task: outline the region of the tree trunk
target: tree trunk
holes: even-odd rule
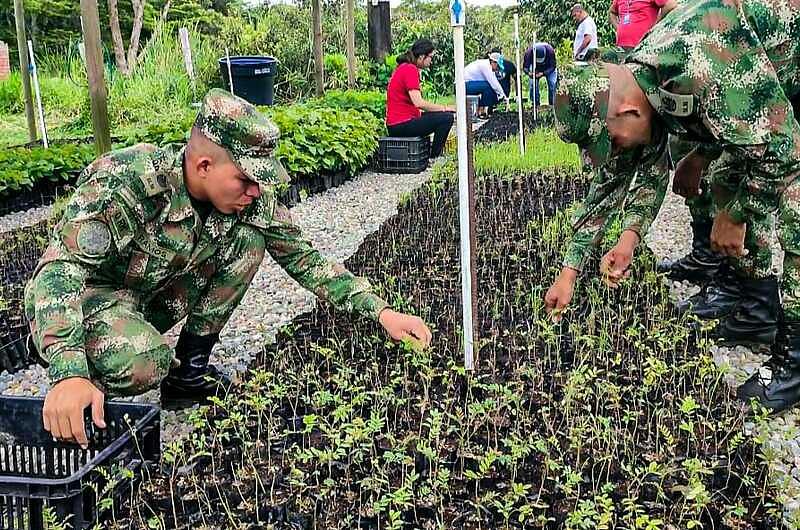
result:
[[[355,44],[354,13],[354,0],[345,0],[346,7],[345,11],[346,23],[346,49],[348,73],[348,88],[354,89],[356,82],[356,67]]]
[[[139,48],[139,41],[143,23],[145,0],[132,0],[134,15],[133,25],[128,52],[127,63],[130,70],[132,71],[135,67],[137,61]]]
[[[370,0],[368,3],[368,36],[369,54],[370,58],[378,62],[383,62],[386,56],[392,52],[391,31],[391,10],[389,1],[379,0],[374,3]]]
[[[167,20],[168,15],[171,5],[171,0],[167,0],[163,7],[160,17],[161,24],[163,25]]]
[[[313,42],[314,70],[314,74],[316,90],[316,95],[321,97],[324,93],[324,62],[322,40],[321,2],[321,0],[312,0]]]
[[[109,20],[113,44],[116,64],[118,69],[122,74],[127,76],[129,72],[125,54],[125,48],[120,29],[117,0],[108,0]]]

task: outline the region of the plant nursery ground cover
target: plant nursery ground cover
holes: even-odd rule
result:
[[[518,116],[517,112],[495,112],[489,118],[475,133],[475,141],[479,143],[503,141],[518,134]],[[536,119],[534,117],[532,109],[525,109],[523,116],[523,126],[526,131],[531,131],[538,127],[548,126],[552,126],[553,123],[551,107],[547,106],[539,107]]]
[[[434,341],[427,352],[389,341],[377,325],[322,306],[296,318],[260,356],[256,367],[229,396],[193,413],[194,435],[165,449],[162,473],[143,487],[131,515],[119,524],[151,528],[489,528],[772,529],[780,527],[768,475],[755,441],[743,432],[743,414],[706,349],[705,339],[689,334],[686,324],[675,318],[663,281],[653,271],[652,255],[637,258],[634,278],[614,293],[595,280],[582,282],[573,308],[558,325],[545,316],[541,296],[559,267],[561,246],[569,234],[570,206],[585,194],[585,179],[574,175],[545,172],[508,179],[487,177],[477,188],[479,362],[473,374],[462,369],[457,187],[452,183],[432,184],[415,193],[379,231],[368,237],[347,264],[354,273],[370,277],[396,309],[418,312],[433,327]]]
[[[47,243],[51,223],[43,222],[36,225],[0,234],[0,370],[15,370],[28,364],[22,340],[27,333],[27,326],[23,309],[23,294],[25,285],[32,274]]]

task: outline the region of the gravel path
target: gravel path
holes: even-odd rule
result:
[[[52,209],[52,204],[28,210],[11,213],[0,217],[0,233],[9,231],[33,225],[49,217]]]
[[[430,177],[430,170],[417,174],[403,174],[397,175],[366,172],[338,187],[313,196],[291,209],[293,218],[318,250],[327,256],[342,261],[353,254],[366,236],[379,228],[384,221],[396,213],[398,201],[403,194],[411,192]],[[274,261],[266,257],[244,299],[221,334],[220,344],[213,350],[212,361],[233,376],[244,371],[252,358],[265,341],[272,341],[278,329],[299,314],[313,308],[316,299],[292,280]],[[45,370],[38,365],[14,374],[0,373],[0,393],[14,395],[44,395],[49,387]],[[192,427],[185,421],[189,411],[162,411],[162,446],[190,432]],[[8,229],[35,223],[42,218],[41,209],[35,209],[30,217],[14,214],[14,227],[7,222]],[[139,401],[158,403],[158,391],[152,391],[132,399]],[[180,329],[179,325],[167,334],[175,344]]]
[[[780,489],[785,517],[791,528],[800,528],[800,429],[800,411],[796,409],[770,420],[768,426],[757,434],[764,442],[763,451],[773,468]],[[646,239],[647,244],[659,258],[675,258],[685,255],[690,249],[691,243],[690,214],[682,199],[670,191]],[[728,348],[715,346],[711,349],[715,361],[722,369],[733,393],[736,387],[758,368],[768,356],[754,353],[745,347]],[[672,295],[677,300],[682,300],[696,292],[697,288],[682,282],[670,282]],[[777,271],[782,256],[779,250],[775,252],[774,265]],[[753,431],[757,428],[751,423],[747,427]]]

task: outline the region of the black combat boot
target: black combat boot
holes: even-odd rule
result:
[[[693,235],[692,248],[691,252],[685,256],[676,260],[663,260],[657,264],[656,271],[665,274],[671,279],[677,281],[687,281],[700,285],[707,283],[718,273],[725,259],[711,250],[710,237],[712,226],[712,221],[708,219],[698,221],[692,220],[691,225]]]
[[[776,337],[780,307],[778,280],[774,275],[764,279],[740,279],[742,298],[735,310],[719,322],[713,333],[720,342],[727,345],[741,344],[754,346],[759,345],[772,345]]]
[[[755,397],[763,406],[770,409],[774,412],[780,412],[792,407],[800,401],[800,322],[790,322],[781,326],[781,332],[772,348],[772,357],[762,366],[743,384],[737,390],[737,398],[748,403]]]
[[[733,312],[742,298],[741,280],[728,266],[723,264],[718,274],[696,294],[688,299],[677,303],[678,313],[683,314],[688,312],[703,320],[721,319]]]
[[[161,393],[162,407],[169,409],[184,408],[203,401],[209,397],[218,395],[223,397],[231,383],[230,379],[215,367],[209,364],[209,359],[213,346],[217,343],[219,335],[215,334],[204,336],[198,336],[182,331],[175,349],[177,358],[180,362],[179,366],[171,368],[168,374],[161,383]]]

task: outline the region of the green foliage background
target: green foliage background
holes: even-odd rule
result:
[[[537,40],[549,42],[555,47],[564,39],[574,40],[576,25],[570,14],[570,10],[576,0],[542,2],[534,0],[520,0],[521,10],[530,17],[531,22],[537,29]],[[611,2],[610,0],[578,0],[597,25],[599,42],[601,46],[615,44],[615,32],[608,19],[608,12]]]
[[[73,47],[80,39],[80,3],[76,0],[26,0],[24,3],[28,36],[34,43],[36,50],[63,51]],[[205,34],[212,35],[219,33],[224,25],[225,15],[234,14],[240,7],[240,0],[172,0],[166,21],[198,26]],[[13,0],[0,0],[0,39],[9,45],[12,63],[17,65],[16,39]],[[160,19],[163,8],[167,0],[146,0],[141,42],[145,43],[155,30]],[[107,1],[99,0],[98,5],[102,37],[106,46],[106,60],[114,62],[108,19]],[[133,12],[131,0],[118,0],[121,31],[127,45],[133,23],[132,16]]]

